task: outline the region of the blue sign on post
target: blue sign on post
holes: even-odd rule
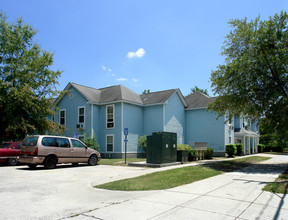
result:
[[[124,135],[128,135],[128,128],[124,128]]]
[[[73,138],[78,138],[78,134],[77,133],[73,133]]]
[[[124,141],[125,143],[125,165],[127,161],[127,142],[128,142],[127,138],[128,132],[128,128],[124,128],[124,133],[125,137]]]

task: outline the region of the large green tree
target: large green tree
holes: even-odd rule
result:
[[[53,115],[52,102],[52,97],[58,94],[56,90],[57,80],[61,73],[60,71],[54,71],[48,68],[53,64],[53,54],[47,51],[43,51],[34,39],[36,32],[30,25],[24,23],[22,17],[13,22],[8,22],[5,14],[0,11],[0,143],[4,140],[14,140],[21,139],[26,135],[36,132],[43,133],[47,131],[51,131],[60,127],[47,118],[48,115]]]
[[[226,37],[222,51],[222,55],[226,57],[225,64],[217,66],[217,70],[211,72],[212,91],[219,95],[218,99],[210,105],[209,109],[215,110],[220,115],[227,113],[239,115],[243,114],[256,116],[260,118],[265,117],[266,122],[280,133],[285,134],[286,139],[288,136],[288,98],[287,100],[288,88],[288,16],[286,12],[282,11],[267,20],[260,21],[260,17],[247,22],[247,18],[243,19],[234,19],[229,22],[231,26],[231,31]]]

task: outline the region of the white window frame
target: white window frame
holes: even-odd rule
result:
[[[106,128],[109,129],[114,129],[115,127],[115,105],[113,104],[111,105],[107,105],[106,108]],[[108,108],[111,107],[113,108],[113,121],[112,122],[108,122]],[[113,123],[113,127],[108,127],[108,123]]]
[[[85,106],[79,106],[78,109],[78,124],[83,123],[84,125],[85,121]],[[84,121],[82,122],[81,123],[79,119],[80,119],[79,109],[80,111],[81,107],[82,108],[84,109],[83,118],[84,116]]]
[[[106,144],[106,152],[114,152],[114,134],[108,134],[110,135],[106,135],[106,142],[105,140]],[[112,151],[108,151],[108,147],[107,144],[108,146],[107,138],[110,136],[112,136],[113,140],[112,145]]]
[[[60,109],[59,112],[59,124],[65,126],[66,128],[66,109]],[[64,112],[64,124],[61,124],[61,112]]]

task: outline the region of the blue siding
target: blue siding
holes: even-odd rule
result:
[[[138,147],[138,141],[139,137],[143,135],[143,107],[140,106],[123,103],[123,113],[124,111],[123,118],[123,129],[128,127],[128,135],[127,152],[130,153],[136,153],[141,151]],[[124,145],[123,147],[123,153],[125,152]]]
[[[91,105],[87,103],[87,100],[76,90],[71,87],[69,94],[64,96],[60,102],[59,101],[58,106],[59,110],[65,109],[66,111],[66,129],[63,136],[67,136],[72,137],[73,133],[77,133],[79,135],[84,135],[85,133],[90,135],[91,131],[91,120],[90,116],[91,112]],[[76,126],[78,123],[78,107],[79,107],[84,105],[85,109],[85,129],[81,130],[77,129]],[[58,110],[56,115],[55,113],[55,122],[59,122],[59,112]]]
[[[163,124],[163,105],[153,105],[155,106],[150,106],[144,107],[143,113],[144,127],[144,134],[149,135],[151,135],[153,132],[164,131]]]
[[[106,105],[99,106],[99,118],[100,118],[99,122],[100,128],[99,135],[99,139],[100,149],[101,153],[106,153],[106,135],[114,135],[114,148],[112,153],[120,153],[122,152],[122,148],[121,123],[121,103],[115,103],[114,106],[114,128],[107,128],[106,121]]]
[[[235,128],[242,128],[243,121],[238,117],[234,117],[234,124]]]
[[[185,115],[184,106],[179,97],[177,93],[175,93],[168,101],[167,105],[165,105],[165,131],[169,132],[173,132],[177,133],[177,143],[179,144],[183,144],[184,142],[184,137],[185,119]]]
[[[224,117],[221,117],[216,121],[217,116],[215,113],[206,111],[206,109],[195,109],[193,110],[186,110],[186,137],[185,139],[187,144],[191,144],[195,142],[208,142],[208,147],[212,147],[217,151],[225,151],[225,130]]]

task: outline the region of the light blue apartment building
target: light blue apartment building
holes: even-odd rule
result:
[[[223,155],[225,151],[225,144],[232,143],[236,141],[245,144],[245,152],[249,153],[253,153],[257,152],[256,146],[259,141],[258,128],[255,124],[256,120],[245,121],[241,119],[234,120],[233,124],[225,123],[226,119],[223,116],[216,120],[217,116],[215,113],[206,111],[208,103],[216,99],[197,92],[185,97],[184,97],[179,89],[173,89],[145,94],[138,94],[121,85],[114,86],[98,89],[84,86],[73,83],[69,83],[64,90],[68,91],[68,94],[61,98],[59,97],[55,102],[59,109],[54,116],[55,121],[66,127],[64,135],[69,136],[77,135],[78,139],[84,139],[85,135],[89,137],[95,135],[100,146],[100,150],[103,156],[112,158],[123,157],[125,151],[124,132],[124,128],[128,128],[128,137],[127,150],[128,156],[135,156],[143,153],[138,146],[138,139],[143,135],[150,135],[154,132],[164,131],[177,133],[177,144],[188,144],[193,147],[195,142],[207,142],[209,147],[214,147],[216,154]],[[251,132],[243,134],[244,131]]]

